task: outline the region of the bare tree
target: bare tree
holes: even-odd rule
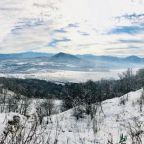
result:
[[[143,110],[144,98],[144,89],[143,89],[142,93],[138,102],[139,102],[140,112],[144,111]]]
[[[26,97],[22,97],[20,102],[19,105],[19,113],[25,116],[27,115],[29,108],[29,107],[31,103],[30,99]]]
[[[123,72],[123,73],[119,75],[121,86],[121,90],[125,93],[127,93],[134,89],[135,82],[134,79],[136,77],[134,77],[132,69],[128,68],[126,72]],[[128,99],[128,93],[127,95],[127,101]]]
[[[7,103],[8,94],[8,90],[3,88],[3,86],[1,86],[1,90],[0,103],[1,113],[6,111]]]
[[[7,109],[8,107],[8,112],[18,112],[18,108],[19,102],[15,96],[10,96],[12,97],[8,98],[7,107],[8,105]]]
[[[140,121],[136,118],[133,119],[133,124],[129,123],[128,124],[128,132],[131,139],[132,144],[142,144],[142,135],[144,134],[143,127],[143,122]]]
[[[39,119],[41,125],[42,122],[44,117],[47,116],[47,124],[48,122],[48,117],[55,113],[55,110],[54,101],[50,99],[47,99],[42,102],[43,103],[38,104],[37,109],[36,107],[36,112],[37,112]]]
[[[51,133],[52,133],[51,129],[47,130],[46,131],[45,126],[39,125],[38,123],[37,115],[35,114],[34,113],[31,117],[31,121],[27,120],[28,119],[23,120],[23,124],[21,120],[21,119],[22,118],[16,115],[13,118],[13,120],[9,121],[8,122],[3,133],[0,137],[0,144],[51,144],[57,144],[58,142],[58,138],[60,134],[61,128],[59,124],[59,122],[57,118],[56,121],[56,125],[54,131],[55,136],[53,137],[51,137]]]
[[[138,85],[143,86],[144,86],[144,67],[143,69],[139,69],[136,74],[137,79],[138,81]]]

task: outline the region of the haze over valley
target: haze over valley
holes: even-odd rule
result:
[[[134,72],[143,67],[144,62],[144,58],[136,56],[123,57],[105,56],[99,56],[87,54],[88,55],[73,55],[65,53],[50,54],[46,53],[42,53],[26,52],[28,53],[10,54],[1,54],[0,57],[0,75],[3,76],[9,77],[28,78],[35,78],[48,80],[53,81],[60,81],[64,82],[69,81],[78,82],[82,81],[93,80],[95,81],[104,78],[108,79],[113,78],[117,79],[118,78],[118,74],[124,71],[128,68],[132,68]]]

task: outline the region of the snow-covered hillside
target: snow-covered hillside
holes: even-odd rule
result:
[[[137,139],[138,144],[142,144],[140,142],[141,139],[144,143],[144,112],[143,114],[144,108],[143,109],[144,100],[144,96],[142,96],[143,88],[135,92],[131,92],[119,98],[110,99],[102,102],[101,106],[95,104],[94,107],[97,108],[93,119],[89,116],[85,115],[84,118],[77,120],[73,115],[73,109],[67,111],[59,114],[54,115],[50,118],[45,117],[42,128],[39,124],[39,129],[37,129],[37,133],[43,131],[44,132],[42,137],[46,140],[48,140],[50,144],[119,144],[121,139],[121,144],[132,144],[132,137],[135,143]],[[6,123],[5,116],[9,115],[10,118],[14,114],[0,114],[0,131],[2,132],[4,128]],[[44,141],[39,141],[40,144],[44,144]],[[45,126],[45,124],[48,118],[48,123]]]
[[[61,128],[61,133],[59,137],[59,143],[67,143],[68,140],[71,144],[78,143],[90,144],[94,143],[107,144],[109,139],[109,141],[113,141],[113,144],[117,144],[120,140],[120,136],[128,137],[127,138],[126,143],[131,144],[132,142],[131,143],[130,133],[134,133],[135,134],[141,131],[140,137],[142,136],[144,129],[144,116],[143,111],[140,111],[140,99],[143,89],[134,92],[131,92],[119,98],[116,98],[104,101],[102,104],[102,112],[100,106],[98,111],[93,120],[88,116],[84,116],[86,117],[77,121],[76,121],[74,117],[72,116],[73,114],[72,110],[70,110],[54,117],[58,119],[60,122],[59,124]],[[97,132],[95,131],[97,128]],[[125,101],[124,103],[122,102]]]

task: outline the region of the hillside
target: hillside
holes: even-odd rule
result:
[[[24,53],[20,53],[6,54],[0,54],[0,60],[3,59],[29,59],[33,58],[46,57],[50,57],[54,54],[48,53],[44,53],[30,52],[26,52]]]
[[[140,111],[140,102],[143,89],[140,90],[133,92],[131,92],[119,98],[116,98],[108,100],[102,102],[102,109],[97,105],[94,106],[97,107],[97,111],[93,119],[92,120],[89,116],[85,116],[83,119],[79,119],[77,122],[75,119],[72,115],[73,115],[73,110],[70,110],[61,114],[57,116],[54,116],[53,119],[61,119],[60,123],[59,124],[63,132],[62,131],[59,137],[59,143],[66,143],[67,139],[68,139],[70,144],[76,143],[81,144],[81,143],[88,144],[92,144],[96,143],[103,144],[107,144],[108,140],[114,142],[111,144],[118,144],[120,140],[120,136],[122,135],[125,137],[127,137],[126,144],[132,144],[130,135],[133,133],[135,136],[132,137],[137,140],[137,136],[140,132],[139,136],[143,141],[144,139],[143,133],[144,129],[143,125],[144,123],[144,116],[143,111],[144,109],[142,105],[142,111]],[[123,99],[125,102],[125,104],[123,104]],[[128,99],[127,101],[127,97],[128,95]]]
[[[40,141],[40,138],[43,138],[44,141],[48,140],[49,143],[54,143],[55,141],[59,144],[76,144],[74,143],[81,144],[92,144],[96,143],[101,144],[108,144],[108,140],[113,144],[118,144],[120,141],[125,140],[126,144],[132,144],[131,139],[132,134],[133,136],[133,140],[136,142],[135,140],[144,140],[143,133],[144,129],[143,125],[144,117],[143,110],[144,110],[143,106],[143,102],[140,104],[141,100],[143,101],[142,92],[144,91],[141,89],[135,92],[131,92],[119,98],[110,99],[110,100],[103,101],[101,106],[97,104],[93,105],[96,109],[93,119],[89,116],[86,115],[78,120],[77,121],[73,115],[74,109],[69,110],[60,114],[56,114],[48,118],[46,116],[42,126],[38,125],[37,133],[44,131],[43,135],[38,137],[36,144],[44,144],[44,142]],[[1,133],[4,128],[6,123],[5,117],[6,115],[7,119],[12,119],[12,116],[17,114],[13,113],[6,114],[2,113],[4,114],[0,114],[0,127]],[[46,126],[45,123],[48,119],[50,121]],[[21,115],[21,122],[25,121]],[[32,124],[32,120],[29,119],[29,124],[26,126],[30,125],[30,120]],[[30,130],[26,127],[27,131]],[[33,144],[33,142],[29,143]],[[137,144],[141,144],[140,142]],[[124,143],[119,143],[122,144]]]

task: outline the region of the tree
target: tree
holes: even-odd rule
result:
[[[120,84],[121,88],[121,91],[125,93],[127,93],[131,91],[131,90],[135,90],[135,83],[136,85],[135,77],[132,71],[132,69],[128,68],[126,72],[123,72],[123,73],[119,75],[120,79],[121,86]],[[128,99],[128,94],[127,96],[127,101]]]
[[[138,80],[138,84],[142,87],[144,87],[144,69],[141,69],[137,71],[136,75]]]
[[[43,118],[47,116],[47,124],[48,122],[48,117],[52,115],[53,113],[54,115],[55,110],[54,101],[51,99],[47,99],[45,100],[39,104],[38,105],[36,109],[37,115],[38,115],[40,124],[42,124]]]

